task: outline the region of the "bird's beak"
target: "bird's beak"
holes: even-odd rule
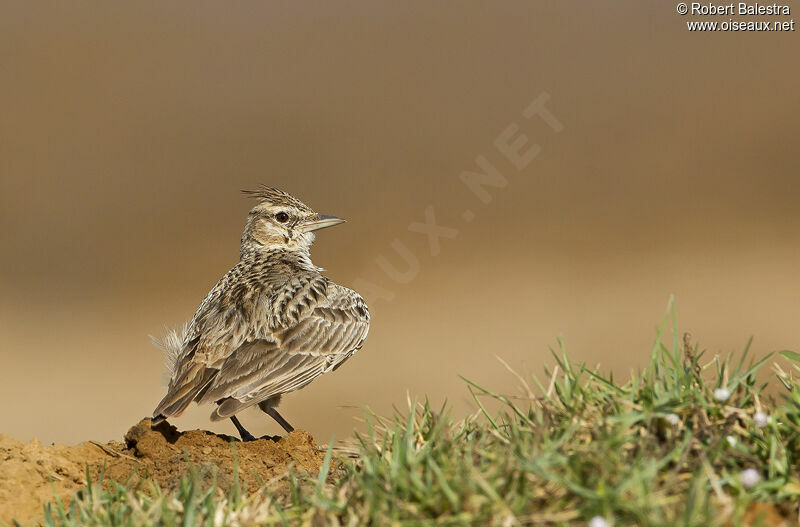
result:
[[[302,225],[301,230],[304,232],[309,232],[340,224],[347,221],[336,216],[323,214],[317,214],[314,219]]]

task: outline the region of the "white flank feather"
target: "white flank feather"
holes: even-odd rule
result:
[[[164,353],[165,364],[166,368],[165,375],[167,383],[172,379],[179,358],[183,350],[188,325],[184,324],[176,328],[171,329],[167,328],[167,331],[164,337],[160,339],[151,335],[150,337],[154,345]]]

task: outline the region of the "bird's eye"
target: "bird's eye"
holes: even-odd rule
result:
[[[289,219],[289,215],[285,212],[278,212],[275,217],[278,222],[283,223],[287,222]]]

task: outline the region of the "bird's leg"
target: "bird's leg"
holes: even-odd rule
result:
[[[278,412],[274,407],[269,407],[267,408],[262,408],[262,410],[270,416],[276,421],[285,429],[288,434],[294,431],[294,429]]]
[[[239,421],[235,415],[230,417],[231,420],[239,433],[241,437],[243,442],[254,441],[257,439],[251,434],[247,431]]]

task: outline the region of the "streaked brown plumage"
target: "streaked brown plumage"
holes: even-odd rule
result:
[[[369,330],[369,314],[366,304],[356,292],[338,285],[321,274],[321,269],[312,264],[309,251],[316,230],[343,222],[339,218],[318,214],[289,194],[274,188],[263,187],[247,193],[260,201],[249,213],[242,237],[239,261],[206,296],[182,334],[173,335],[165,341],[171,372],[168,393],[154,411],[154,423],[181,414],[192,401],[200,403],[214,402],[218,405],[211,415],[212,420],[231,418],[244,439],[252,438],[236,419],[235,414],[256,403],[290,432],[291,427],[275,410],[282,394],[302,388],[322,374],[336,369],[361,348]]]

